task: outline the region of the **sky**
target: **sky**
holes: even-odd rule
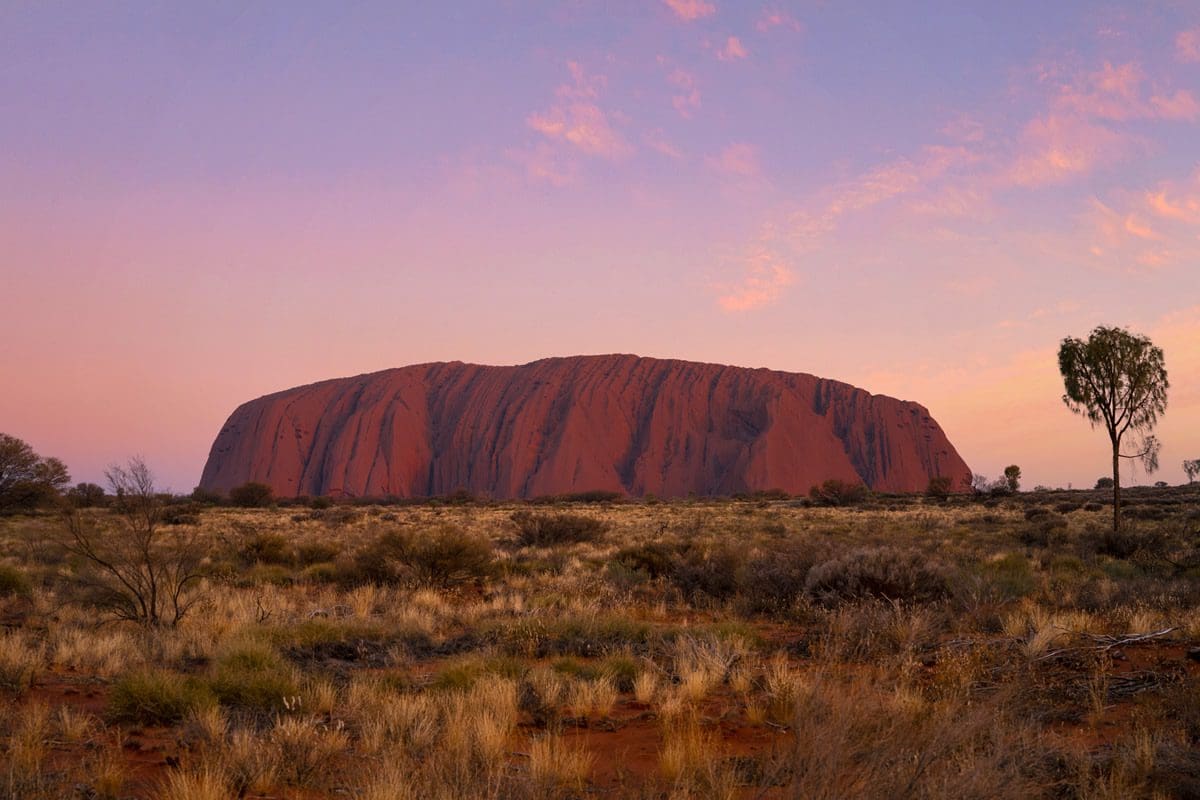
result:
[[[240,402],[295,385],[433,360],[515,365],[550,356],[620,352],[811,373],[926,405],[974,471],[991,477],[1018,463],[1025,485],[1090,487],[1108,468],[1108,437],[1062,405],[1057,345],[1103,324],[1127,327],[1162,346],[1171,383],[1158,473],[1125,480],[1183,482],[1182,459],[1200,458],[1200,3],[952,0],[825,2],[686,0],[446,3],[338,2],[76,3],[0,1],[0,429],[67,463],[75,480],[102,481],[105,466],[142,455],[165,489],[191,491],[221,424]]]

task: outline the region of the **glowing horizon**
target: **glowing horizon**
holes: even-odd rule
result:
[[[169,489],[191,491],[219,427],[239,403],[300,384],[428,361],[519,364],[545,357],[619,352],[810,373],[926,405],[973,470],[995,478],[1008,463],[1021,465],[1024,485],[1089,487],[1107,471],[1107,437],[1064,408],[1055,355],[1059,341],[1107,323],[1149,335],[1164,350],[1172,387],[1159,431],[1162,470],[1136,482],[1183,482],[1182,459],[1200,458],[1200,12],[1174,4],[1014,3],[871,4],[871,13],[817,2],[735,4],[718,0],[633,3],[465,4],[451,11],[365,3],[350,9],[314,5],[97,8],[44,4],[0,8],[0,286],[9,304],[0,321],[0,429],[67,463],[75,481],[102,482],[103,467],[140,453]]]

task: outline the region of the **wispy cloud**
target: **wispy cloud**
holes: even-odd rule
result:
[[[586,154],[613,160],[622,158],[632,153],[633,148],[621,133],[613,127],[608,116],[596,102],[606,83],[604,76],[588,76],[577,62],[569,62],[568,66],[572,78],[571,82],[560,85],[555,92],[557,103],[547,110],[531,114],[527,119],[528,126],[548,139],[564,142]]]
[[[663,0],[666,6],[674,12],[677,17],[685,21],[692,21],[710,16],[716,12],[715,5],[704,0]]]
[[[1181,184],[1169,181],[1161,183],[1154,189],[1146,192],[1144,196],[1147,208],[1155,215],[1164,219],[1200,227],[1200,168],[1193,175],[1191,181]]]
[[[643,136],[643,140],[650,149],[674,159],[682,159],[683,155],[682,151],[666,138],[665,133],[660,129],[654,129],[649,131]]]
[[[753,177],[761,174],[761,168],[758,150],[754,145],[743,142],[737,142],[726,146],[716,157],[710,157],[707,161],[710,167],[726,175],[741,177]]]
[[[1181,61],[1189,63],[1200,63],[1200,27],[1181,31],[1176,37],[1175,44],[1177,58]]]
[[[724,61],[731,61],[740,60],[746,58],[748,53],[743,44],[739,38],[731,35],[727,39],[725,43],[717,52],[718,59]]]
[[[523,168],[528,179],[536,183],[545,183],[560,188],[572,184],[576,178],[577,168],[572,160],[563,156],[557,149],[545,142],[540,142],[529,148],[514,148],[507,151],[507,156]]]
[[[871,207],[896,197],[928,188],[950,170],[972,162],[974,157],[970,150],[962,147],[928,146],[915,158],[900,158],[873,168],[833,188],[826,202],[816,207],[799,210],[792,214],[789,228],[794,245],[803,249],[812,248],[820,238],[836,229],[842,217]]]
[[[1135,141],[1131,136],[1071,115],[1051,114],[1028,123],[1021,137],[1019,148],[1008,175],[1012,183],[1028,187],[1043,186],[1063,182],[1077,176],[1087,174],[1099,166],[1119,161],[1131,151]]]
[[[1093,198],[1087,219],[1091,227],[1093,241],[1088,250],[1098,266],[1125,272],[1136,272],[1159,269],[1192,262],[1200,257],[1200,184],[1199,180],[1192,190],[1164,183],[1154,190],[1126,197],[1119,207]]]
[[[782,291],[795,282],[795,275],[779,255],[768,248],[761,246],[753,249],[747,256],[742,266],[743,273],[739,282],[733,286],[719,285],[714,287],[718,293],[717,302],[723,310],[733,313],[746,312],[772,304],[777,301]]]
[[[672,106],[683,118],[691,118],[692,114],[701,107],[701,95],[694,76],[689,72],[671,64],[670,60],[660,55],[657,62],[667,70],[667,81],[676,91],[672,97]]]
[[[754,25],[759,32],[765,33],[777,28],[781,28],[799,32],[803,30],[802,24],[785,11],[778,9],[764,9]]]
[[[1043,81],[1053,87],[1046,113],[1030,121],[1020,137],[1018,150],[1009,171],[1010,182],[1024,186],[1037,186],[1060,183],[1121,161],[1137,149],[1139,137],[1119,125],[1134,120],[1195,120],[1200,114],[1200,104],[1189,91],[1162,89],[1150,85],[1142,69],[1133,63],[1115,65],[1106,62],[1100,70],[1064,76],[1057,64],[1042,65],[1039,70]]]

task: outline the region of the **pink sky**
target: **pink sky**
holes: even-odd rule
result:
[[[0,429],[66,461],[76,479],[99,481],[106,465],[140,453],[173,491],[193,488],[217,430],[239,402],[310,381],[441,359],[510,365],[553,355],[624,352],[808,372],[928,405],[973,470],[995,477],[1009,462],[1022,465],[1025,485],[1089,486],[1106,471],[1106,437],[1062,406],[1057,343],[1101,324],[1126,325],[1164,347],[1172,388],[1160,429],[1162,470],[1146,480],[1182,481],[1181,459],[1200,457],[1200,7],[1174,3],[971,3],[915,4],[733,3],[672,0],[658,3],[466,4],[454,11],[219,4],[200,10],[133,3],[118,10],[44,4],[0,8],[0,343]]]

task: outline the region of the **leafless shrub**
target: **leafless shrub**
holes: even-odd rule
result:
[[[192,528],[166,530],[163,526],[164,503],[155,488],[153,474],[141,459],[134,457],[125,467],[113,466],[106,473],[115,496],[113,514],[117,524],[113,526],[102,524],[100,518],[73,509],[66,512],[60,541],[69,553],[83,560],[85,568],[76,576],[90,603],[117,618],[148,626],[177,625],[201,599],[203,551]]]

